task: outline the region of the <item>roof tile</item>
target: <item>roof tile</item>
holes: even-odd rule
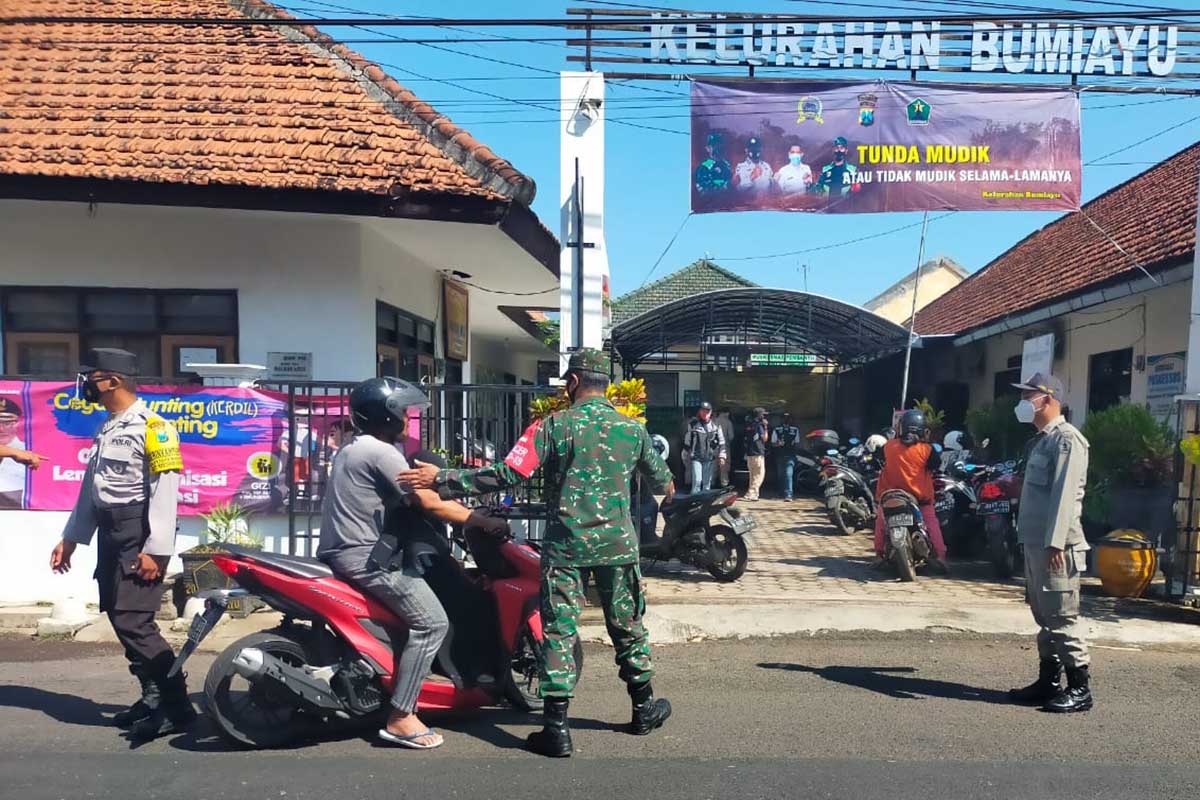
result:
[[[1092,287],[1141,271],[1093,225],[1092,221],[1151,272],[1170,266],[1193,254],[1196,246],[1197,184],[1200,177],[1200,141],[1084,205],[1081,212],[1069,213],[1024,239],[975,274],[921,310],[916,317],[916,330],[923,335],[960,334],[1017,313],[1037,308]]]
[[[238,185],[274,189],[331,186],[341,190],[387,195],[393,187],[530,203],[534,193],[533,182],[373,64],[310,27],[225,27],[204,29],[201,42],[195,28],[180,26],[143,27],[75,24],[6,27],[0,67],[0,174],[107,178],[153,182]],[[6,0],[4,16],[145,16],[145,0],[108,0],[99,12],[95,0]],[[289,17],[285,12],[261,0],[155,0],[155,16],[189,18]]]
[[[714,290],[732,288],[755,287],[754,283],[705,259],[701,259],[686,267],[628,293],[614,300],[612,308],[613,325],[617,325],[672,301]]]

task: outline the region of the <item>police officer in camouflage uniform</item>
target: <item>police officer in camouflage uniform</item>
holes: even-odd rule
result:
[[[445,497],[487,494],[524,481],[541,469],[548,506],[556,511],[549,521],[542,550],[541,615],[545,639],[540,691],[545,699],[544,729],[528,737],[529,749],[544,756],[565,757],[573,753],[566,713],[578,678],[574,655],[578,620],[584,598],[583,574],[586,569],[598,589],[621,677],[627,683],[633,709],[630,733],[645,735],[660,727],[672,713],[668,700],[654,698],[650,681],[653,671],[647,634],[642,622],[644,606],[639,565],[638,539],[631,517],[631,478],[638,471],[669,497],[675,493],[670,471],[654,447],[645,426],[620,414],[605,397],[611,367],[606,354],[588,348],[571,354],[565,382],[573,406],[532,425],[503,464],[476,470],[439,470],[426,464],[399,476],[401,483],[415,489],[434,487]]]
[[[110,348],[92,349],[80,371],[83,398],[108,410],[108,416],[96,434],[77,502],[50,560],[53,572],[68,572],[76,545],[87,545],[99,531],[95,576],[99,586],[99,609],[106,613],[128,659],[130,672],[139,680],[143,696],[129,709],[114,716],[114,725],[131,729],[132,738],[146,740],[182,731],[196,718],[182,672],[169,677],[175,656],[154,620],[163,598],[163,578],[175,544],[178,491],[183,466],[175,427],[149,409],[136,393],[137,359],[131,352]]]
[[[1027,599],[1040,630],[1037,639],[1040,662],[1039,677],[1031,686],[1010,691],[1011,700],[1020,704],[1041,705],[1046,712],[1065,713],[1086,711],[1094,706],[1089,684],[1089,653],[1080,622],[1080,575],[1085,571],[1088,546],[1082,530],[1081,515],[1087,477],[1089,442],[1062,415],[1061,399],[1064,386],[1055,376],[1037,373],[1024,383],[1013,385],[1022,391],[1022,398],[1015,411],[1019,421],[1037,426],[1039,433],[1027,456],[1017,527],[1024,548]],[[1060,677],[1065,667],[1068,687],[1060,686]]]

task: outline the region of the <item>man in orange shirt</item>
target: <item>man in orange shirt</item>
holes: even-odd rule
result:
[[[886,443],[882,449],[884,465],[877,484],[877,500],[884,492],[894,489],[906,491],[917,499],[936,557],[930,564],[939,572],[946,572],[944,561],[946,551],[934,504],[935,498],[933,472],[940,467],[941,457],[937,449],[928,442],[929,430],[924,413],[916,409],[905,412],[901,419],[899,435]],[[884,520],[881,507],[877,514],[874,541],[874,548],[881,564],[885,552],[884,539]]]

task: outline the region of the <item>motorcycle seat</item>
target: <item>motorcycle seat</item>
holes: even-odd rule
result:
[[[318,559],[267,552],[234,545],[224,545],[225,549],[231,553],[246,558],[251,559],[263,565],[297,577],[317,579],[333,576],[333,572],[328,565]]]
[[[725,489],[718,489],[689,494],[676,493],[671,501],[665,501],[661,506],[663,513],[670,513],[683,508],[692,508],[712,502],[726,493]]]

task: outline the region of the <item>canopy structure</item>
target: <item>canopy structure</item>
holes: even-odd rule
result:
[[[612,349],[629,374],[641,364],[659,361],[702,369],[709,365],[733,366],[744,362],[750,353],[777,357],[803,353],[812,357],[810,362],[848,366],[863,363],[904,348],[908,335],[906,329],[863,308],[819,295],[793,290],[750,287],[717,290],[682,298],[647,311],[612,328]]]

